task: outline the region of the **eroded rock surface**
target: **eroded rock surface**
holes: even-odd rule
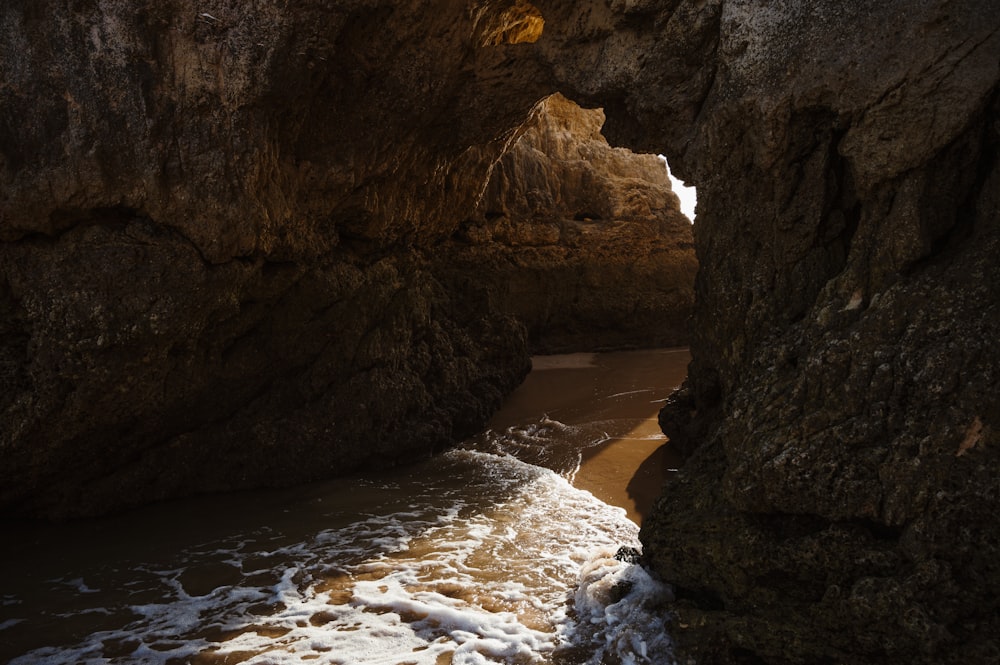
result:
[[[684,653],[704,662],[831,663],[960,663],[996,661],[1000,589],[1000,406],[996,389],[1000,364],[1000,282],[994,257],[1000,246],[1000,96],[1000,13],[994,3],[755,2],[718,0],[707,2],[617,2],[561,12],[561,3],[538,3],[547,20],[550,54],[572,44],[578,64],[562,64],[565,94],[585,102],[600,99],[608,113],[607,136],[639,149],[663,151],[681,176],[698,186],[696,317],[689,382],[660,418],[675,444],[694,452],[678,481],[668,485],[642,535],[650,564],[679,590],[672,630]]]
[[[998,660],[1000,405],[997,398],[1000,219],[1000,15],[994,1],[613,0],[605,2],[301,2],[162,2],[9,0],[0,7],[0,301],[3,503],[27,512],[93,511],[126,494],[140,500],[202,486],[237,486],[289,452],[295,478],[341,464],[324,452],[393,440],[393,453],[424,450],[476,420],[523,371],[526,345],[513,318],[491,313],[489,291],[436,270],[437,243],[462,235],[496,161],[538,100],[558,90],[585,105],[605,108],[610,142],[667,156],[678,175],[699,187],[697,313],[689,383],[663,412],[664,428],[692,456],[643,529],[647,560],[679,592],[670,627],[682,653],[705,662],[828,663],[978,663]],[[518,223],[508,228],[537,239],[552,232]],[[169,421],[183,428],[150,441],[151,429]],[[332,420],[337,436],[314,435]]]
[[[522,129],[519,139],[497,164],[475,216],[460,227],[451,264],[457,271],[456,278],[473,276],[490,286],[495,309],[511,312],[527,327],[530,347],[537,352],[561,352],[632,346],[677,346],[686,344],[693,305],[693,281],[696,270],[691,223],[680,211],[662,160],[652,154],[640,155],[623,148],[611,148],[601,133],[605,115],[599,110],[585,110],[558,94],[542,102]]]
[[[58,236],[9,244],[0,249],[5,278],[2,394],[5,484],[0,495],[8,511],[58,516],[102,513],[129,504],[191,493],[285,484],[336,475],[369,463],[386,465],[424,454],[477,431],[528,368],[523,327],[508,315],[479,308],[462,294],[446,291],[430,272],[430,262],[418,253],[388,256],[369,263],[335,256],[321,261],[273,263],[258,259],[209,264],[187,240],[144,218],[129,218],[71,229]]]
[[[478,429],[528,369],[525,323],[534,331],[561,326],[549,347],[582,345],[588,325],[604,327],[603,345],[635,344],[641,336],[620,328],[628,315],[666,325],[655,340],[679,343],[692,300],[690,226],[676,216],[676,203],[658,160],[611,149],[599,135],[601,113],[576,110],[561,135],[527,122],[537,102],[554,92],[548,64],[534,49],[546,22],[528,2],[303,2],[293,8],[269,1],[6,2],[0,9],[0,446],[3,460],[0,512],[61,517],[102,513],[122,506],[190,493],[302,482],[429,453]],[[552,139],[550,156],[508,157],[499,170],[520,184],[491,186],[489,200],[511,206],[507,237],[479,206],[497,160],[521,136]],[[564,220],[576,188],[593,186],[587,207],[608,217],[600,222]],[[573,174],[551,206],[526,208],[523,187],[548,187]],[[520,236],[551,223],[566,228],[541,246]],[[468,243],[470,223],[491,227],[491,243]],[[651,287],[625,297],[624,281],[641,274]],[[676,252],[679,262],[674,273],[662,274],[662,252]]]
[[[380,246],[446,237],[477,200],[491,163],[537,101],[552,91],[530,59],[519,57],[531,43],[515,44],[521,33],[501,30],[513,18],[492,2],[476,9],[461,3],[440,3],[432,13],[424,2],[304,2],[291,9],[269,0],[246,2],[174,0],[144,3],[111,0],[75,3],[16,1],[5,3],[0,18],[3,54],[3,198],[1,238],[9,241],[31,233],[56,234],[109,207],[133,210],[181,233],[213,264],[251,255],[277,259],[319,255],[350,243]],[[518,73],[519,86],[498,86],[498,80]]]

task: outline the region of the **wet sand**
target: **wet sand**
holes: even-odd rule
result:
[[[533,360],[533,370],[526,380],[508,399],[489,425],[497,431],[536,418],[540,412],[564,424],[591,426],[581,431],[581,436],[590,436],[595,426],[607,433],[607,442],[583,449],[579,467],[573,478],[573,484],[589,491],[604,502],[624,508],[630,519],[639,525],[659,494],[663,482],[680,464],[680,458],[672,451],[657,422],[658,412],[667,397],[685,378],[690,357],[687,349],[662,349],[594,354],[585,353],[553,356],[536,356]]]
[[[582,660],[602,661],[605,649],[622,663],[632,641],[594,640],[593,626],[651,625],[645,645],[663,637],[659,619],[644,620],[645,596],[607,607],[638,612],[637,618],[606,617],[599,583],[593,592],[595,617],[585,619],[587,629],[563,644],[559,626],[573,628],[564,606],[568,594],[591,593],[577,588],[582,568],[618,575],[626,565],[609,558],[620,544],[638,544],[636,527],[675,464],[655,420],[661,404],[684,377],[689,355],[684,349],[538,357],[532,374],[492,421],[492,430],[454,450],[410,467],[358,475],[303,487],[194,498],[139,508],[114,517],[62,525],[6,525],[9,543],[0,556],[0,662],[66,664],[111,659],[119,663],[172,662],[239,662],[260,656],[277,665],[342,654],[352,662],[436,664],[474,643],[486,654],[504,637],[501,651],[527,649],[533,662],[565,663],[564,654],[579,647]],[[656,596],[658,587],[651,581],[638,587]]]

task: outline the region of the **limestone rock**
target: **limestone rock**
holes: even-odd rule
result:
[[[605,115],[599,110],[585,110],[558,94],[541,102],[516,142],[495,167],[476,216],[461,228],[453,260],[459,274],[477,274],[480,280],[492,284],[493,308],[513,313],[528,329],[530,346],[536,351],[559,352],[630,346],[679,346],[687,343],[696,267],[690,221],[681,213],[662,159],[609,146],[601,131]]]
[[[61,517],[104,513],[130,504],[201,492],[287,484],[338,475],[367,464],[388,465],[430,452],[478,430],[528,368],[522,327],[508,315],[476,309],[459,294],[447,292],[430,273],[427,259],[415,253],[387,257],[372,263],[330,260],[310,264],[253,260],[208,264],[189,242],[147,219],[130,218],[67,230],[57,238],[2,245],[4,331],[0,352],[4,480],[0,502],[8,512]]]
[[[1000,537],[1000,408],[996,388],[1000,363],[1000,292],[995,257],[1000,247],[1000,15],[994,2],[942,3],[683,1],[615,2],[571,8],[559,2],[539,2],[550,39],[540,44],[558,65],[565,95],[606,108],[608,137],[642,150],[661,150],[684,179],[698,186],[696,310],[689,381],[660,417],[675,444],[694,452],[677,482],[669,484],[642,532],[646,555],[663,578],[679,587],[672,628],[683,653],[701,662],[968,663],[997,659]]]
[[[586,231],[607,226],[572,222],[573,248],[543,224],[518,224],[516,234],[483,260],[462,240],[499,157],[515,143],[537,102],[555,91],[548,63],[535,52],[546,21],[528,2],[300,2],[204,0],[66,2],[13,0],[0,5],[0,390],[0,513],[57,517],[98,514],[131,504],[199,492],[295,483],[345,473],[368,464],[388,465],[433,451],[475,431],[529,368],[524,314],[515,319],[512,292],[574,280],[581,316],[571,333],[577,345],[586,325],[618,326],[668,301],[690,306],[691,251],[680,276],[658,274],[658,264],[642,256],[623,270],[655,285],[613,304],[589,292],[608,283],[608,266],[622,263],[621,249],[605,248],[561,273],[557,262],[581,248]],[[674,203],[656,160],[610,149],[598,135],[598,115],[579,112],[599,162],[572,171],[589,176],[642,161],[659,175],[628,190],[655,202],[648,212],[634,201],[616,203],[614,228],[596,234],[603,242],[638,216],[662,217]],[[518,280],[507,280],[524,241],[541,246]],[[622,233],[639,248],[665,227],[657,222]],[[492,262],[496,270],[484,280],[467,278]],[[565,307],[558,298],[534,308]],[[644,298],[663,284],[668,293]]]
[[[513,318],[435,277],[435,244],[451,236],[478,200],[493,165],[538,100],[553,91],[525,50],[540,27],[527,9],[487,3],[302,2],[202,0],[65,2],[16,0],[0,5],[0,447],[3,459],[0,512],[52,516],[99,513],[125,505],[196,492],[298,482],[425,454],[481,427],[504,394],[519,382],[529,365],[523,329]],[[497,85],[516,73],[520,86]]]
[[[86,512],[186,491],[290,481],[357,465],[373,454],[419,454],[474,425],[525,370],[524,328],[493,304],[509,297],[456,264],[442,246],[463,237],[475,248],[502,239],[516,258],[588,224],[491,220],[544,209],[596,214],[548,186],[523,208],[512,180],[494,186],[513,197],[480,221],[472,217],[496,161],[513,142],[535,102],[557,91],[608,116],[603,131],[613,144],[667,156],[676,173],[698,187],[696,308],[689,382],[660,418],[675,443],[694,452],[642,530],[647,560],[678,590],[671,628],[681,652],[707,662],[979,663],[996,661],[1000,593],[998,339],[1000,220],[1000,17],[994,0],[886,2],[863,0],[566,0],[451,2],[169,0],[165,2],[8,0],[0,6],[0,435],[4,509],[47,514]]]

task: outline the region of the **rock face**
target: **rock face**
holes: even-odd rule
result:
[[[3,241],[35,234],[54,235],[87,221],[107,208],[135,211],[185,236],[211,264],[260,255],[271,260],[317,256],[351,244],[377,248],[449,236],[457,220],[474,206],[491,163],[538,99],[552,91],[531,61],[516,57],[526,47],[515,16],[490,2],[474,11],[459,3],[443,3],[430,17],[427,3],[309,1],[289,10],[268,0],[245,3],[176,1],[139,3],[109,0],[76,3],[14,1],[5,3],[0,18],[3,52]],[[504,94],[496,79],[516,72],[524,79]]]
[[[678,590],[671,629],[683,655],[720,663],[978,663],[998,660],[1000,403],[998,397],[1000,302],[1000,16],[995,1],[752,0],[397,2],[170,0],[164,2],[7,0],[0,8],[0,443],[3,509],[33,514],[84,513],[188,491],[301,480],[380,459],[420,454],[476,425],[526,368],[524,328],[495,304],[512,298],[444,260],[503,239],[514,262],[552,241],[586,228],[626,229],[595,200],[535,219],[558,192],[546,186],[534,200],[504,164],[476,216],[492,168],[539,100],[555,92],[607,112],[604,132],[614,144],[665,155],[682,178],[698,186],[696,310],[689,382],[661,414],[665,430],[691,457],[642,530],[647,561]]]
[[[611,335],[628,313],[665,327],[658,339],[679,342],[692,298],[693,261],[689,225],[676,217],[676,204],[657,159],[611,149],[599,135],[600,112],[564,111],[562,134],[539,125],[535,104],[554,91],[545,61],[532,54],[545,25],[538,10],[526,2],[303,2],[290,9],[273,2],[44,2],[14,0],[0,7],[0,450],[0,513],[60,517],[96,514],[136,503],[189,493],[301,482],[424,455],[477,430],[528,369],[525,322],[540,349],[542,328],[561,326],[549,347],[579,345],[586,325],[606,326],[603,344],[635,344],[640,334]],[[564,220],[578,185],[606,198],[632,196],[649,200],[590,201],[585,207],[607,217],[598,223]],[[527,208],[523,188],[553,187],[553,177],[578,174],[546,208]],[[491,184],[486,208],[476,211],[497,159],[523,136],[493,182],[516,177],[518,185]],[[522,238],[547,224],[567,227],[541,246]],[[624,283],[637,274],[650,286],[624,298]],[[682,261],[668,275],[653,250]],[[493,239],[487,244],[469,241],[472,223]],[[495,205],[512,207],[502,221],[489,214]],[[532,136],[551,145],[527,147]],[[634,264],[622,253],[631,242]]]
[[[549,40],[540,43],[560,65],[564,93],[585,102],[601,99],[608,114],[607,135],[638,149],[663,151],[683,177],[698,186],[696,314],[689,381],[660,417],[674,443],[693,452],[678,481],[668,485],[641,534],[649,563],[679,591],[671,629],[683,653],[703,662],[832,663],[984,663],[998,660],[1000,577],[1000,403],[996,387],[1000,370],[1000,276],[995,258],[1000,247],[1000,16],[994,3],[769,2],[720,0],[705,2],[618,2],[572,9],[540,1]],[[576,65],[558,53],[572,46]]]
[[[370,263],[330,259],[317,263],[271,263],[260,259],[207,264],[189,241],[142,217],[73,228],[59,236],[10,244],[0,254],[5,269],[3,363],[4,507],[10,512],[61,517],[101,513],[133,503],[192,493],[300,482],[346,472],[375,460],[380,466],[426,453],[476,431],[528,369],[523,328],[509,316],[470,307],[462,296],[444,290],[420,254],[386,257]]]
[[[600,132],[605,119],[601,110],[584,110],[559,94],[542,101],[523,128],[518,140],[496,165],[476,215],[461,226],[451,262],[458,277],[476,274],[496,297],[492,308],[513,313],[528,329],[530,347],[537,352],[561,352],[630,346],[676,346],[686,344],[693,305],[693,280],[696,269],[691,222],[681,213],[662,160],[653,155],[638,155],[622,148],[611,148]]]
[[[0,454],[3,458],[0,512],[54,516],[98,513],[130,503],[195,492],[298,482],[427,453],[477,429],[529,368],[523,329],[511,316],[435,278],[435,248],[474,209],[493,164],[537,100],[552,92],[517,55],[538,35],[538,18],[526,7],[440,3],[435,12],[422,2],[298,3],[294,10],[270,1],[45,2],[13,0],[0,8]],[[527,78],[503,95],[495,80],[517,71]]]

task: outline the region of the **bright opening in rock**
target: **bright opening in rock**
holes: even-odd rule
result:
[[[476,210],[457,231],[455,236],[460,252],[448,261],[453,270],[463,263],[481,286],[495,279],[493,307],[511,312],[527,329],[529,346],[535,353],[557,353],[589,348],[660,347],[683,346],[687,341],[696,266],[690,217],[681,210],[662,158],[610,145],[602,132],[606,117],[602,109],[587,109],[556,93],[538,103],[503,156],[495,164]]]
[[[670,169],[669,165],[665,156],[659,155],[665,166],[672,185],[673,190],[680,200],[681,210],[693,223],[695,219],[696,201],[697,203],[696,189],[687,185],[682,181],[674,176]]]
[[[523,0],[517,0],[513,3],[497,2],[488,2],[476,9],[475,23],[476,39],[483,46],[496,46],[504,44],[534,43],[541,37],[544,26],[544,20],[540,11],[530,3]]]

